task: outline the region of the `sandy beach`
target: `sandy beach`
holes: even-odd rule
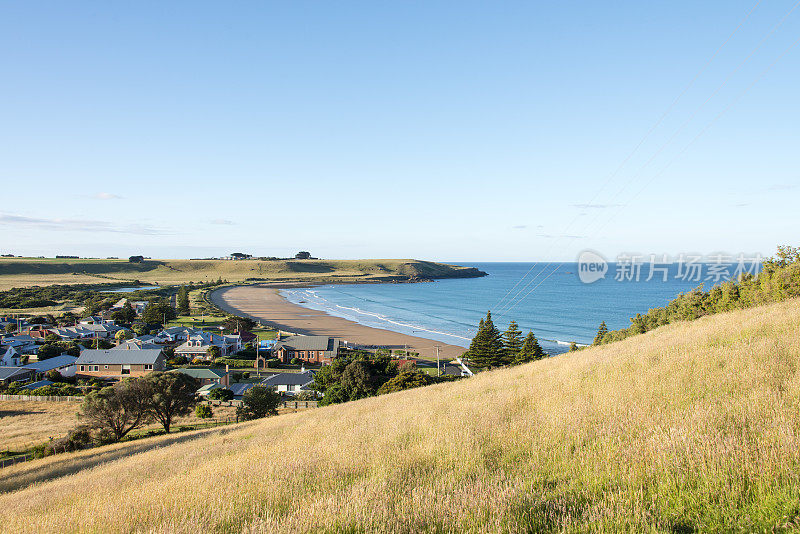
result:
[[[419,353],[421,358],[435,359],[435,346],[439,344],[441,357],[451,359],[459,356],[465,351],[463,347],[451,345],[428,339],[365,326],[345,319],[329,315],[323,312],[309,309],[290,303],[277,292],[282,286],[256,285],[258,286],[240,286],[220,289],[210,293],[211,300],[219,307],[229,313],[252,318],[272,327],[307,335],[325,335],[337,337],[353,344],[381,346],[398,349],[408,349]]]

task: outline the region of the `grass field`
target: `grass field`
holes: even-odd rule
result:
[[[31,447],[47,442],[50,438],[57,439],[64,436],[80,422],[77,415],[80,409],[80,402],[65,402],[15,401],[0,401],[0,451],[11,451],[22,452]],[[214,419],[235,418],[235,407],[214,407]],[[175,427],[182,424],[195,424],[200,422],[193,413],[188,416],[176,419]],[[136,432],[160,428],[159,424],[149,424]]]
[[[0,451],[8,450],[21,451],[42,443],[52,437],[56,439],[64,436],[76,425],[76,415],[80,406],[80,402],[0,401]]]
[[[794,301],[707,317],[691,323],[674,324],[626,340],[464,380],[209,431],[177,441],[133,442],[135,457],[110,450],[105,464],[85,452],[40,460],[4,470],[0,491],[21,490],[0,495],[0,526],[7,532],[151,531],[276,532],[320,531],[341,532],[462,532],[603,531],[660,532],[723,531],[775,531],[800,525],[800,302]]]
[[[166,285],[214,281],[221,278],[230,282],[250,281],[327,283],[338,282],[368,282],[402,280],[411,277],[444,278],[477,275],[474,269],[417,260],[281,260],[271,261],[249,260],[235,261],[213,260],[148,260],[142,263],[131,263],[125,260],[47,259],[23,258],[0,258],[0,290],[16,287],[27,287],[35,285],[124,282],[137,281]]]

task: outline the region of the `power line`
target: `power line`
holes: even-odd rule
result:
[[[617,214],[640,194],[654,181],[658,178],[682,155],[724,115],[738,103],[772,68],[800,42],[800,37],[799,37],[788,47],[765,69],[726,107],[718,114],[671,160],[656,174],[648,181],[644,185],[627,203],[619,208],[602,226],[598,228],[593,237],[595,237]],[[562,264],[558,264],[541,282],[534,287],[512,306],[505,310],[505,312],[498,314],[498,318],[510,310],[534,291],[551,276],[560,269]]]
[[[660,148],[653,154],[611,198],[612,201],[619,197],[639,176],[677,137],[697,115],[719,92],[730,80],[752,57],[775,32],[782,26],[785,21],[800,5],[800,0],[792,6],[792,7],[770,30],[736,67],[728,74],[721,84],[717,86],[710,96],[705,99],[691,114]],[[720,46],[712,57],[692,80],[685,90],[684,90],[657,122],[657,126],[691,86],[703,71],[705,71],[710,64],[720,51],[740,28],[760,2],[760,0],[748,13],[724,43]],[[543,274],[547,267],[544,267],[537,275],[534,279],[530,281],[499,309],[499,316],[501,316],[514,307],[522,300],[533,291],[528,292],[520,299],[517,298],[534,282]],[[646,133],[645,137],[629,155],[624,162],[627,162],[634,153],[655,128],[654,127]],[[600,218],[601,214],[597,214],[587,226],[587,229],[593,225]],[[559,268],[556,268],[553,272],[547,275],[543,281],[549,278]],[[607,181],[601,189],[600,192],[607,186],[610,181]],[[621,164],[617,169],[614,174],[622,168]],[[599,193],[595,195],[590,203],[592,203]],[[575,217],[570,224],[568,229],[577,218]],[[572,237],[569,242],[574,241],[575,237]],[[783,57],[788,50],[779,57]],[[513,287],[515,288],[520,284],[518,283]],[[684,153],[685,149],[678,154]],[[542,284],[540,283],[534,289]],[[760,75],[756,80],[760,79]],[[527,276],[527,272],[523,278]]]
[[[623,160],[607,178],[588,203],[592,204],[636,153],[649,137],[661,124],[669,114],[716,58],[722,50],[738,32],[762,1],[758,0],[720,46],[715,51],[710,58],[701,68],[672,102]],[[509,291],[508,290],[492,308],[498,308],[505,300],[533,270],[541,262],[537,260]],[[578,218],[576,215],[566,227],[562,233],[567,233]],[[559,238],[555,237],[556,241],[552,242],[545,253],[549,253]],[[520,290],[525,291],[531,282]],[[535,279],[544,271],[545,266]]]

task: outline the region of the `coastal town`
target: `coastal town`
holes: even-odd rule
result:
[[[210,283],[170,285],[141,285],[80,293],[64,301],[63,311],[7,313],[0,317],[0,413],[25,413],[31,405],[54,416],[61,404],[79,407],[79,417],[63,416],[62,436],[50,436],[46,442],[17,442],[0,443],[0,467],[66,451],[152,435],[156,413],[144,413],[113,438],[114,426],[91,415],[87,406],[106,395],[104,402],[125,404],[123,391],[132,384],[169,383],[172,390],[180,386],[186,407],[177,413],[183,429],[202,428],[211,424],[229,424],[252,418],[251,404],[267,394],[271,406],[262,415],[309,409],[384,393],[473,376],[474,370],[459,357],[463,349],[409,336],[364,327],[322,313],[309,319],[311,310],[290,304],[269,284],[224,284],[221,279]],[[255,294],[264,309],[254,310],[236,297],[241,294]],[[135,398],[141,404],[152,404],[153,388]],[[251,260],[249,255],[235,253],[219,261]],[[298,254],[295,259],[314,261],[307,252]],[[33,297],[22,304],[48,304]],[[147,259],[135,256],[128,261],[137,265]],[[170,422],[162,430],[169,432]]]

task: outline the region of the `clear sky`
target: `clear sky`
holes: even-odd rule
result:
[[[649,253],[772,252],[776,244],[797,244],[800,227],[800,45],[790,48],[800,34],[800,11],[795,0],[749,1],[638,2],[5,2],[0,5],[0,168],[0,253],[184,257],[219,255],[235,251],[281,256],[303,249],[328,258],[407,257],[436,260],[573,260],[583,247],[613,255],[621,251]]]

